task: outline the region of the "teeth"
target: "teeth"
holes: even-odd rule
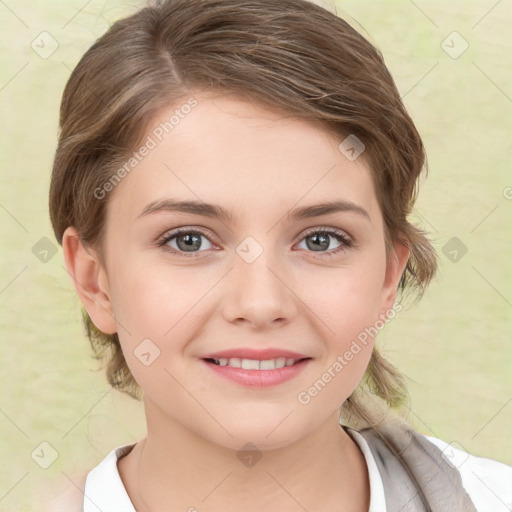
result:
[[[256,360],[236,358],[227,358],[213,359],[214,363],[219,365],[254,370],[270,370],[287,366],[291,366],[297,361],[292,358],[279,357],[281,358],[266,360]]]
[[[263,360],[259,362],[259,369],[265,370],[274,369],[276,368],[276,360]]]
[[[243,369],[247,369],[256,370],[260,369],[260,361],[257,360],[243,359],[241,361],[241,366]]]

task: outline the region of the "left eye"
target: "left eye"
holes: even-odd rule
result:
[[[306,233],[303,239],[305,241],[307,248],[311,249],[315,252],[320,252],[325,253],[326,256],[331,256],[352,246],[352,241],[345,233],[335,229],[329,228],[325,228],[322,230],[317,230]],[[320,250],[323,248],[328,249],[330,245],[330,238],[336,239],[340,244],[340,246],[329,252]],[[308,239],[312,241],[308,244]]]

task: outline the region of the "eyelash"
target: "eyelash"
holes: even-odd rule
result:
[[[327,234],[332,236],[338,241],[342,243],[342,245],[336,249],[326,252],[319,251],[320,257],[331,257],[354,246],[353,242],[351,238],[343,232],[333,228],[323,227],[321,228],[314,228],[306,231],[300,241],[314,234]],[[212,243],[207,234],[199,229],[178,228],[174,231],[167,233],[157,242],[157,246],[160,247],[167,251],[180,256],[189,257],[200,257],[200,253],[205,251],[190,252],[178,251],[169,247],[165,247],[167,243],[183,234],[202,235]],[[312,253],[317,251],[308,251]]]

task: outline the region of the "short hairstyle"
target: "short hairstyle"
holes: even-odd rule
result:
[[[101,200],[93,192],[109,180],[140,143],[153,117],[161,108],[175,106],[198,90],[233,94],[267,108],[318,123],[341,141],[350,135],[357,137],[365,146],[362,156],[370,167],[379,205],[383,214],[387,262],[393,255],[393,241],[400,241],[410,249],[410,256],[397,288],[401,298],[410,291],[420,298],[437,270],[437,255],[425,233],[407,220],[416,199],[420,174],[427,163],[423,143],[378,49],[339,16],[307,0],[165,0],[151,2],[131,15],[116,22],[84,54],[67,82],[61,102],[59,139],[54,161],[49,198],[50,218],[59,245],[66,227],[75,226],[83,244],[95,248],[104,263],[103,241],[107,205],[112,193]],[[403,377],[375,346],[364,379],[339,410],[349,419],[369,425],[373,417],[359,393],[363,386],[393,409],[403,404],[407,393]],[[107,379],[113,387],[139,400],[143,395],[127,366],[117,333],[109,335],[98,330],[82,306],[85,329],[97,360],[107,356]]]

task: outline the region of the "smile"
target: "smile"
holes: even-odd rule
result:
[[[278,368],[288,367],[293,365],[303,359],[297,359],[280,357],[280,358],[264,360],[233,358],[222,358],[216,359],[210,358],[204,359],[206,360],[220,366],[227,366],[237,368],[242,368],[248,370],[272,370]]]
[[[312,360],[312,358],[307,358],[297,359],[280,357],[275,359],[263,360],[236,358],[205,358],[201,360],[214,374],[231,381],[244,386],[259,388],[273,386],[283,383],[299,375]]]

